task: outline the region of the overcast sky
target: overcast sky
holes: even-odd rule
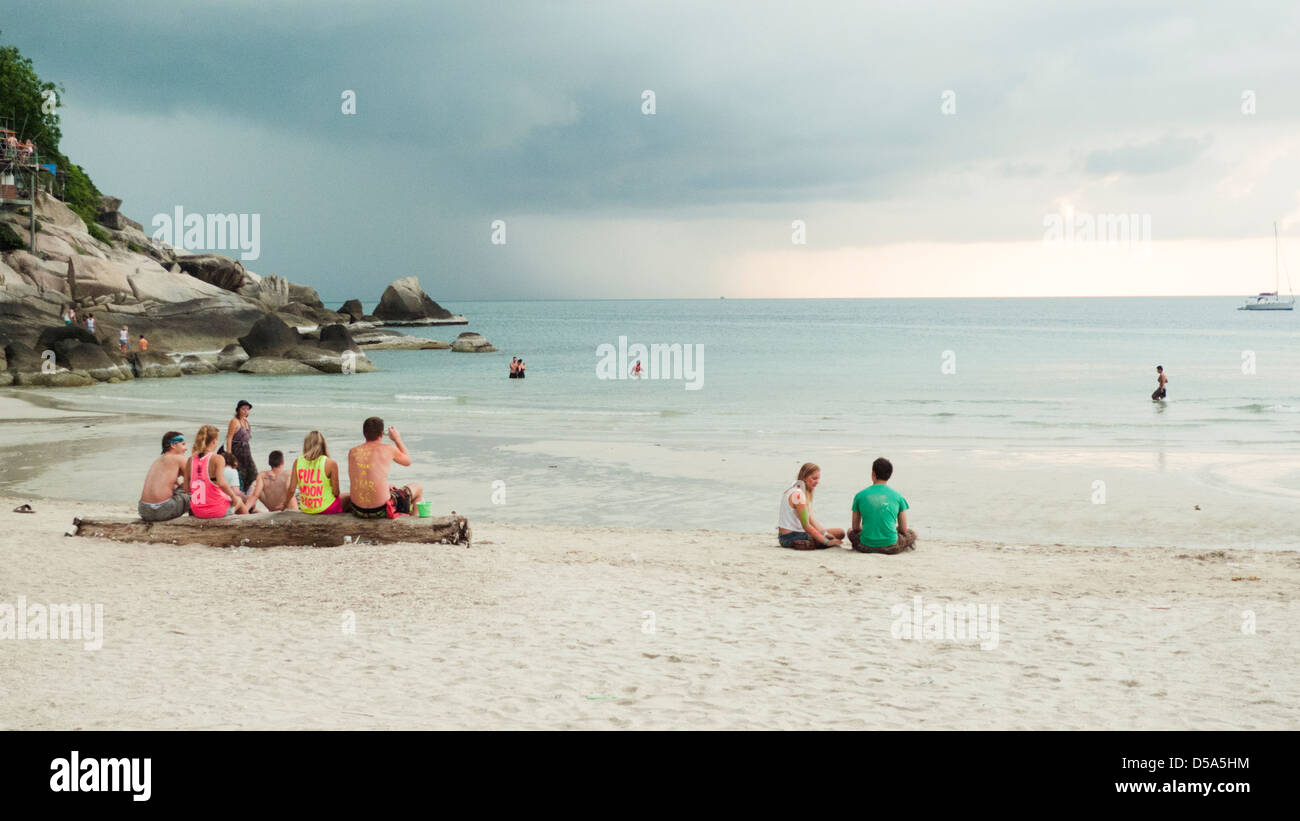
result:
[[[261,256],[246,267],[314,285],[328,300],[375,299],[390,280],[414,273],[435,299],[772,296],[950,296],[1251,293],[1273,286],[1272,222],[1283,221],[1284,249],[1300,274],[1300,4],[1269,2],[994,2],[990,3],[532,2],[528,3],[322,2],[193,3],[145,0],[122,4],[46,0],[7,5],[0,38],[32,58],[41,77],[63,84],[63,148],[147,230],[159,212],[260,214]],[[1132,235],[1108,248],[1081,233],[1095,219],[1137,214]],[[492,221],[505,220],[505,245],[492,244]],[[356,115],[341,111],[345,90],[356,92]],[[655,94],[655,114],[642,113],[645,90]]]

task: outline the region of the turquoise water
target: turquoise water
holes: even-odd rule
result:
[[[1257,544],[1291,546],[1293,528],[1260,524],[1276,506],[1300,507],[1300,477],[1292,471],[1300,451],[1300,320],[1292,313],[1241,313],[1234,298],[1118,299],[545,301],[447,304],[501,350],[493,355],[381,350],[369,354],[382,373],[269,379],[227,375],[102,386],[48,394],[78,404],[224,423],[238,398],[254,402],[255,450],[295,450],[308,426],[326,431],[336,451],[359,437],[360,419],[375,413],[401,428],[419,459],[412,473],[454,507],[494,520],[770,530],[779,492],[801,460],[818,461],[844,507],[874,455],[891,455],[912,495],[943,487],[929,506],[937,532],[1002,534],[988,514],[1024,519],[1028,509],[1089,501],[1093,478],[1107,468],[1122,495],[1063,519],[1028,515],[1034,538],[1059,541],[1117,540],[1125,525],[1099,520],[1129,506],[1132,515],[1179,506],[1184,495],[1229,493],[1233,512],[1250,509]],[[684,379],[601,379],[597,350],[620,341],[703,346],[697,390]],[[1187,524],[1188,535],[1227,533],[1242,523],[1226,516]],[[1170,375],[1168,402],[1152,403],[1156,363]],[[505,378],[512,354],[528,361],[526,380]],[[415,329],[412,333],[450,341],[464,327]],[[1159,532],[1184,526],[1173,512],[1150,521]],[[506,503],[490,501],[494,481],[507,484]],[[981,497],[981,488],[999,488],[996,501]],[[818,508],[839,511],[839,499]]]

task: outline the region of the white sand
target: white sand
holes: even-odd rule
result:
[[[937,543],[924,539],[918,552],[896,557],[778,550],[768,538],[720,533],[479,525],[471,548],[421,545],[241,550],[123,544],[61,535],[76,515],[134,515],[130,507],[35,500],[36,515],[9,513],[21,499],[0,499],[0,602],[103,604],[103,648],[87,651],[80,640],[0,640],[0,729],[223,728],[881,728],[1300,729],[1300,690],[1294,638],[1300,625],[1298,554]],[[910,607],[918,594],[924,602],[999,605],[998,646],[985,650],[975,641],[893,639],[891,606]],[[355,615],[355,633],[343,631],[347,612]],[[1253,613],[1254,632],[1242,632],[1246,612]]]

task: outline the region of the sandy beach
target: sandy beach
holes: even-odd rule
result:
[[[552,729],[1052,729],[1295,729],[1300,726],[1300,686],[1293,672],[1300,556],[1290,552],[1194,551],[928,541],[901,557],[781,550],[764,537],[725,532],[478,525],[473,546],[391,545],[256,550],[129,544],[63,535],[75,516],[131,516],[131,506],[4,498],[0,503],[4,531],[0,602],[102,604],[102,647],[73,639],[0,640],[0,727],[7,729]],[[900,622],[949,604],[980,608],[989,618],[979,635],[900,637]],[[36,514],[9,512],[29,500]]]

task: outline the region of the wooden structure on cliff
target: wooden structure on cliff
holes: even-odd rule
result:
[[[25,205],[30,207],[30,228],[29,247],[35,249],[36,218],[35,205],[39,182],[39,174],[42,168],[36,146],[29,140],[19,141],[17,132],[13,129],[11,119],[0,117],[0,207],[12,205],[21,207]]]

